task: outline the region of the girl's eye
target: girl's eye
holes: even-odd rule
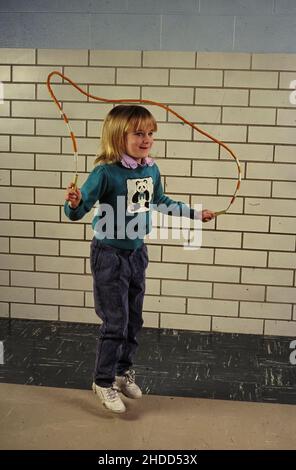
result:
[[[144,136],[144,133],[142,132],[136,132],[135,134],[138,136]],[[153,136],[153,132],[149,132],[148,134],[149,136]]]

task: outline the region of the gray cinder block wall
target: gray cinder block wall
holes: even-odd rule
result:
[[[54,69],[60,70],[94,94],[110,98],[135,97],[164,102],[198,125],[227,143],[238,155],[242,163],[243,181],[239,197],[230,212],[204,227],[202,250],[187,252],[173,239],[148,242],[150,259],[144,317],[146,326],[290,336],[296,334],[295,181],[296,177],[295,138],[296,103],[293,89],[296,78],[295,29],[296,5],[291,1],[133,1],[48,2],[0,0],[0,82],[3,93],[0,109],[0,264],[0,315],[4,317],[96,322],[92,302],[92,287],[88,261],[91,214],[77,223],[70,223],[63,215],[62,204],[65,186],[73,174],[72,148],[66,128],[48,94],[45,84],[48,73]],[[194,134],[160,109],[152,108],[160,126],[154,149],[162,173],[166,192],[173,197],[215,209],[224,207],[235,185],[235,165],[219,147]],[[101,123],[109,108],[104,104],[94,104],[58,79],[54,85],[58,99],[62,102],[78,138],[80,185],[91,169],[98,146]]]

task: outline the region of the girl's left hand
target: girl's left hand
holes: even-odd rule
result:
[[[211,211],[206,209],[202,211],[202,222],[207,222],[211,220],[215,217],[215,212]]]

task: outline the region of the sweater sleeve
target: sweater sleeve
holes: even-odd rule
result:
[[[175,201],[170,198],[164,194],[161,179],[160,172],[157,166],[157,175],[156,182],[154,188],[154,192],[153,205],[155,210],[162,212],[169,215],[186,217],[192,219],[196,219],[200,218],[200,213],[191,208],[183,202],[179,201]]]
[[[74,209],[70,207],[67,201],[65,201],[64,208],[65,215],[72,221],[80,220],[83,216],[91,210],[97,200],[98,201],[100,199],[106,190],[107,186],[107,176],[106,172],[102,166],[97,166],[99,167],[94,168],[81,188],[81,192],[82,198],[78,207]]]

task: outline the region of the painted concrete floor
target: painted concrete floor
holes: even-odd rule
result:
[[[195,450],[234,449],[296,449],[296,407],[292,405],[274,404],[190,398],[169,397],[150,395],[144,395],[141,400],[124,399],[127,406],[127,413],[120,415],[112,414],[104,409],[92,391],[0,383],[0,449],[14,450],[19,449],[41,449],[150,450],[197,449]]]

